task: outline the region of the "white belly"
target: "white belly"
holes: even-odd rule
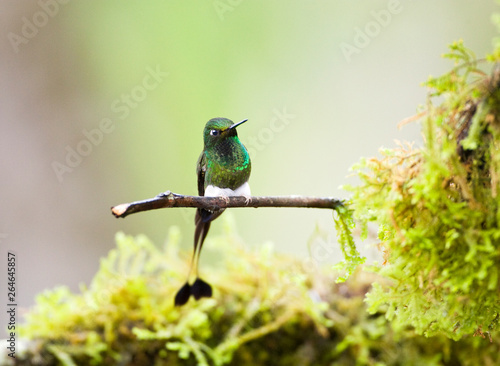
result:
[[[247,181],[243,184],[234,190],[227,188],[220,188],[215,186],[209,185],[205,190],[204,196],[211,197],[216,197],[223,196],[227,197],[232,196],[243,196],[250,197],[251,195],[250,187]]]

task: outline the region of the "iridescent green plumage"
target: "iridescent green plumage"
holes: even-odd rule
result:
[[[236,127],[245,122],[245,120],[235,124],[231,120],[224,118],[214,118],[207,122],[204,129],[204,148],[197,162],[198,192],[200,196],[250,196],[250,189],[247,182],[251,171],[251,162],[248,152],[237,136]],[[193,256],[190,271],[186,283],[178,292],[175,298],[175,305],[184,305],[192,294],[197,299],[212,296],[211,286],[198,277],[198,261],[204,241],[210,227],[211,222],[221,215],[224,210],[212,211],[201,209],[197,209],[195,220],[196,227],[195,231]],[[191,286],[189,283],[189,276],[194,265],[196,269],[196,280]]]
[[[204,195],[205,189],[210,185],[222,188],[236,189],[246,182],[249,178],[251,170],[251,164],[249,155],[246,149],[237,136],[237,132],[232,121],[224,118],[214,118],[207,123],[204,130],[204,148],[198,160],[197,169],[199,195]]]

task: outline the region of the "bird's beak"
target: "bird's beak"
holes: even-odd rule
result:
[[[248,119],[245,119],[237,123],[235,123],[228,128],[228,130],[233,129],[242,124],[248,121]]]

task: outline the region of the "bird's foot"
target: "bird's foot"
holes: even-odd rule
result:
[[[243,196],[245,199],[245,205],[248,206],[251,201],[251,196],[247,196],[245,195]]]
[[[220,195],[222,196],[218,196],[223,199],[227,206],[228,203],[229,205],[230,197],[225,195],[224,195]]]
[[[160,198],[167,197],[178,197],[183,196],[172,192],[169,190],[167,190],[167,191],[159,193],[156,197]]]

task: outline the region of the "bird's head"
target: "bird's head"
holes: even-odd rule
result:
[[[206,123],[204,130],[204,141],[205,147],[215,146],[220,141],[229,137],[233,137],[237,136],[236,127],[242,124],[248,120],[246,119],[238,123],[234,123],[230,120],[226,118],[213,118]]]

